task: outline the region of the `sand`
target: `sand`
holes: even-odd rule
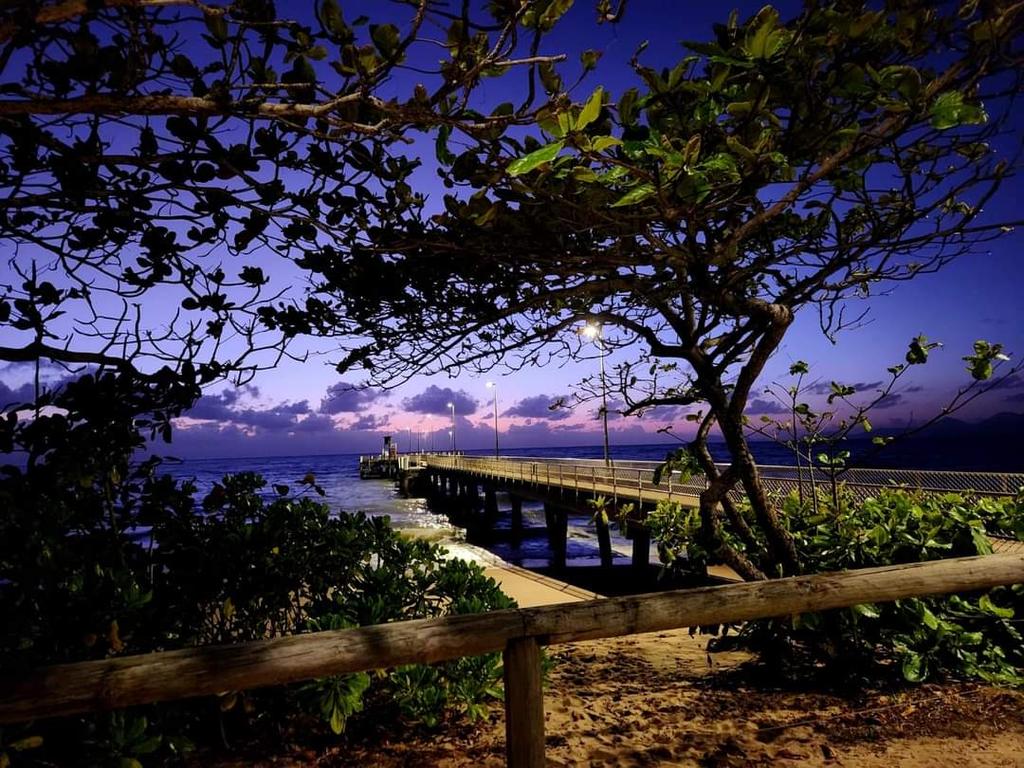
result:
[[[680,630],[552,647],[547,651],[553,662],[545,684],[546,753],[549,765],[561,768],[599,766],[683,766],[697,768],[779,768],[823,766],[842,768],[1005,768],[1024,767],[1024,693],[965,683],[930,685],[886,691],[861,691],[849,698],[805,686],[783,685],[751,670],[750,657],[742,652],[708,654],[706,638]],[[327,742],[294,734],[291,746],[246,748],[227,761],[206,754],[199,764],[206,766],[286,766],[412,768],[498,768],[506,764],[503,704],[496,700],[485,718],[473,724],[456,720],[433,732],[387,728],[385,723],[370,724],[368,732]],[[473,556],[523,607],[597,597],[591,593],[492,559],[487,553],[468,547],[459,554]]]
[[[545,685],[546,752],[549,766],[690,766],[704,768],[750,768],[766,766],[832,766],[850,768],[921,768],[950,765],[959,768],[1024,768],[1024,694],[974,684],[954,683],[889,691],[859,692],[854,699],[814,690],[755,683],[746,652],[708,653],[706,638],[680,630],[560,646],[548,650],[554,663]],[[487,719],[475,725],[454,724],[435,734],[407,733],[401,740],[383,738],[355,747],[341,747],[321,752],[311,764],[322,766],[448,766],[452,768],[504,766],[504,718],[500,703],[495,703]],[[522,606],[592,598],[592,594],[514,567],[491,564],[488,570]]]
[[[555,663],[545,687],[546,749],[549,766],[689,766],[705,768],[750,768],[766,766],[842,766],[846,768],[921,768],[950,765],[959,768],[1007,768],[1024,765],[1024,694],[970,684],[950,684],[862,694],[854,700],[812,690],[785,690],[753,684],[737,670],[747,657],[741,652],[707,655],[704,639],[679,631],[583,643],[551,650]],[[320,766],[451,766],[504,766],[504,728],[501,708],[495,705],[489,718],[476,726],[454,725],[439,733],[322,752],[312,764]]]

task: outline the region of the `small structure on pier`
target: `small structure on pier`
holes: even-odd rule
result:
[[[388,434],[384,438],[384,445],[379,455],[359,456],[359,475],[361,479],[392,478],[397,479],[401,472],[409,468],[409,455],[400,456],[397,451],[397,445]]]

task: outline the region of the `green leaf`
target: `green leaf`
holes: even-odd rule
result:
[[[859,604],[852,607],[852,608],[855,613],[868,618],[877,619],[881,617],[881,614],[877,607],[873,604]]]
[[[622,207],[636,204],[645,200],[653,196],[656,192],[656,188],[650,184],[641,184],[627,192],[609,207]]]
[[[511,162],[506,169],[507,173],[511,176],[519,176],[532,171],[542,165],[553,161],[564,146],[564,141],[556,141]]]
[[[539,18],[539,25],[543,31],[549,31],[554,25],[574,4],[574,0],[550,0],[546,8]]]
[[[978,603],[979,609],[986,613],[1002,618],[1011,619],[1015,616],[1014,609],[1001,607],[993,603],[989,594],[985,594],[980,597]]]
[[[736,181],[740,179],[740,176],[735,158],[729,153],[717,153],[703,161],[700,165],[701,169],[708,172],[724,175],[731,181]]]
[[[985,532],[976,528],[971,528],[972,541],[978,555],[987,555],[993,552],[991,540]]]
[[[776,54],[789,37],[788,31],[778,26],[779,12],[767,5],[758,15],[757,21],[761,21],[754,32],[748,34],[743,47],[748,56],[755,59],[768,59]]]
[[[370,37],[378,51],[386,58],[392,57],[398,48],[400,37],[398,28],[392,24],[384,24],[380,25],[369,25]]]
[[[935,344],[929,344],[925,335],[919,335],[910,342],[905,358],[907,363],[911,365],[923,364],[927,362],[930,349],[934,348]]]
[[[600,136],[593,139],[591,145],[594,152],[602,152],[611,147],[615,146],[619,146],[623,143],[620,139],[610,136]]]
[[[635,122],[637,115],[640,98],[637,88],[630,88],[624,92],[619,101],[618,105],[619,119],[622,125],[628,125]]]
[[[921,657],[915,653],[909,653],[904,659],[901,670],[904,677],[907,681],[914,682],[919,682],[923,680],[926,675],[926,666]]]
[[[584,74],[594,69],[604,52],[597,50],[588,49],[581,53],[580,59]]]
[[[442,165],[449,166],[456,160],[455,156],[449,149],[447,143],[451,133],[451,128],[448,126],[440,126],[437,137],[435,141],[435,151],[437,159]]]
[[[939,629],[939,621],[932,611],[926,607],[922,606],[921,620],[925,627],[934,630]]]
[[[11,742],[8,746],[12,751],[24,751],[41,747],[44,742],[43,737],[39,736],[31,736]]]
[[[943,130],[963,125],[981,124],[987,122],[987,114],[982,105],[965,104],[963,94],[957,91],[948,91],[939,95],[933,103],[930,111],[932,127]]]
[[[603,87],[598,86],[594,91],[582,109],[577,119],[576,126],[576,130],[582,130],[597,119],[600,113],[603,101],[604,93]]]
[[[219,41],[225,41],[228,36],[228,28],[224,13],[206,13],[204,16],[204,21],[207,28],[213,38]]]
[[[334,734],[339,735],[344,731],[346,719],[341,709],[337,708],[332,710],[329,721],[329,726]]]

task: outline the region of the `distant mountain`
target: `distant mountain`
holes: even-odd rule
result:
[[[1002,412],[978,422],[969,422],[953,418],[946,418],[907,439],[939,439],[970,437],[990,439],[1014,436],[1019,437],[1024,436],[1024,413]],[[889,430],[878,430],[883,434],[900,434],[903,430],[891,429]]]

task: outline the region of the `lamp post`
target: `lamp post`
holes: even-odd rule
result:
[[[450,409],[451,413],[451,428],[450,432],[451,442],[451,450],[454,455],[456,451],[456,436],[455,432],[456,428],[455,405],[453,401],[447,403],[447,405]]]
[[[496,382],[488,381],[486,387],[493,390],[494,433],[495,441],[495,459],[499,458],[499,435],[498,412],[498,390]]]
[[[604,461],[607,467],[611,465],[609,442],[607,397],[608,390],[606,377],[605,360],[606,349],[603,340],[601,324],[589,322],[580,331],[585,337],[592,339],[599,349],[601,391],[602,389],[602,406],[601,410],[603,423],[604,455]]]

